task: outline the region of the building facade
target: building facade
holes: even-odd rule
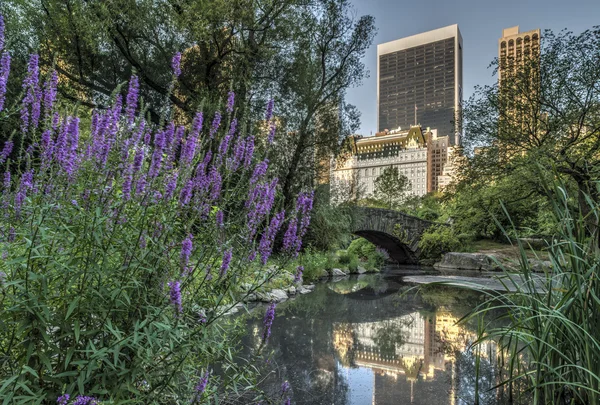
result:
[[[417,125],[422,122],[436,128],[440,137],[449,136],[452,145],[460,143],[460,122],[456,119],[460,110],[462,97],[462,38],[457,24],[378,45],[377,50],[377,103],[378,131],[409,129],[411,125]]]
[[[422,196],[430,192],[441,190],[440,179],[444,174],[445,169],[447,177],[452,174],[448,171],[449,156],[453,149],[449,136],[437,137],[437,129],[423,129],[419,126],[411,126],[408,130],[385,131],[378,133],[374,137],[354,138],[353,153],[333,162],[332,166],[330,183],[334,198],[334,202],[340,202],[349,198],[372,196],[377,197],[375,190],[375,181],[383,172],[387,168],[394,167],[410,181],[409,195]]]
[[[540,28],[520,33],[519,26],[503,29],[502,36],[498,41],[498,47],[499,67],[498,71],[499,81],[502,82],[502,77],[515,72],[529,60],[538,60],[540,53]]]

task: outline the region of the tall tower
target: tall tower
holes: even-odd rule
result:
[[[449,136],[452,144],[459,144],[461,127],[457,114],[460,110],[462,99],[462,38],[457,24],[377,45],[377,89],[378,131],[397,129],[399,127],[408,129],[412,125],[420,124],[438,130],[438,136]]]
[[[503,77],[510,73],[515,73],[518,69],[522,68],[526,61],[535,60],[539,59],[540,47],[540,28],[529,31],[523,33],[519,32],[519,26],[503,29],[502,36],[498,41],[499,59],[499,80],[501,83]]]

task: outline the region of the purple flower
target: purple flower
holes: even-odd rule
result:
[[[295,283],[301,283],[302,281],[304,266],[299,266],[298,265],[297,270],[294,280]]]
[[[22,128],[22,132],[27,132],[31,124],[35,128],[37,128],[40,114],[41,92],[39,85],[39,56],[35,54],[31,54],[28,66],[28,71],[22,86],[25,91],[25,97],[23,98],[21,110]]]
[[[0,58],[0,113],[3,109],[5,98],[6,90],[7,90],[6,86],[7,84],[10,71],[10,62],[11,60],[9,52],[4,52]]]
[[[289,223],[288,227],[284,235],[283,242],[283,251],[290,251],[296,246],[297,234],[297,227],[298,223],[297,218],[293,218]]]
[[[289,397],[285,400],[284,405],[291,405],[291,399]]]
[[[180,52],[178,52],[173,56],[172,60],[171,65],[173,73],[175,77],[179,77],[181,74],[181,66],[180,68],[181,62],[181,58],[182,56]]]
[[[139,95],[139,80],[136,75],[132,75],[130,79],[128,92],[126,100],[126,111],[128,123],[131,127],[135,119],[135,113],[137,108],[137,104]]]
[[[142,233],[139,240],[139,246],[141,250],[146,249],[147,245],[147,241],[145,235],[145,233]]]
[[[254,141],[254,137],[253,136],[249,136],[246,140],[246,149],[244,155],[244,167],[248,168],[251,164],[254,151],[255,147]]]
[[[210,197],[212,201],[219,199],[221,192],[222,182],[222,178],[220,172],[212,165],[209,172],[210,190],[211,190]]]
[[[170,289],[170,301],[172,305],[173,305],[175,309],[177,314],[179,314],[183,312],[180,287],[180,281],[175,281],[173,282],[169,282],[168,285]]]
[[[132,169],[134,174],[140,171],[141,168],[143,164],[144,158],[144,154],[145,152],[143,147],[139,147],[134,158],[134,161]]]
[[[136,194],[139,195],[143,194],[145,191],[145,190],[147,183],[146,175],[144,174],[142,174],[136,183]]]
[[[270,124],[269,131],[268,135],[267,140],[269,144],[272,144],[274,140],[276,128],[276,126],[275,122],[271,122]]]
[[[286,394],[289,390],[290,389],[290,385],[288,381],[284,381],[282,384],[281,389],[281,394],[282,396]]]
[[[98,405],[98,401],[96,398],[87,396],[83,396],[79,395],[81,396],[77,396],[75,400],[72,404],[73,405]]]
[[[185,144],[182,151],[181,158],[184,165],[186,165],[192,162],[195,156],[196,148],[196,144],[198,139],[199,133],[202,127],[203,121],[203,116],[202,112],[198,112],[196,115],[192,124],[192,129],[190,133],[186,139]]]
[[[200,379],[195,387],[196,396],[196,400],[200,398],[204,392],[207,386],[209,377],[210,375],[209,371],[206,371],[206,372]]]
[[[264,161],[260,162],[256,165],[250,180],[250,184],[252,185],[258,182],[266,173],[268,168],[269,161],[270,160],[266,159]]]
[[[222,262],[220,270],[220,277],[224,277],[225,276],[230,265],[230,264],[232,257],[232,247],[224,252],[222,259]]]
[[[132,173],[132,169],[131,165],[128,165],[127,169],[125,171],[122,188],[123,197],[125,201],[126,201],[130,200],[131,196],[132,184],[133,178]]]
[[[172,141],[169,147],[167,159],[167,164],[170,168],[175,160],[176,154],[181,143],[186,129],[182,126],[178,126],[176,130]]]
[[[238,137],[235,144],[233,148],[233,157],[228,158],[227,165],[229,170],[234,171],[238,169],[243,159],[246,145],[245,146],[245,141],[242,137]]]
[[[57,404],[60,405],[67,405],[68,402],[70,398],[70,396],[69,394],[65,394],[61,396],[57,399]]]
[[[47,80],[44,86],[44,97],[43,95],[44,111],[45,117],[49,117],[53,107],[57,95],[58,75],[56,71],[53,71],[49,80]]]
[[[3,186],[4,190],[8,191],[10,189],[11,183],[11,173],[8,171],[4,173],[3,182]]]
[[[68,148],[65,152],[66,158],[64,162],[64,168],[69,177],[73,176],[77,158],[77,150],[79,142],[79,123],[80,121],[78,117],[75,117],[70,120],[67,131],[68,133]]]
[[[1,52],[4,48],[5,44],[5,25],[3,16],[0,13],[0,50]]]
[[[266,121],[270,121],[273,115],[274,104],[274,100],[272,99],[270,99],[267,104],[265,119]]]
[[[181,263],[183,267],[187,266],[188,262],[193,250],[192,234],[188,234],[188,236],[183,240],[181,249],[180,256]]]
[[[171,199],[173,195],[177,185],[178,175],[178,171],[173,171],[175,172],[172,172],[167,183],[165,187],[165,197],[167,200]]]
[[[8,140],[4,145],[3,149],[0,153],[0,164],[1,164],[9,157],[12,152],[13,146],[14,144],[12,140]]]
[[[275,237],[281,226],[284,220],[285,212],[281,211],[275,215],[272,219],[267,229],[263,234],[260,241],[259,246],[259,251],[261,258],[261,262],[264,266],[271,254]]]
[[[192,191],[194,184],[193,180],[187,180],[189,181],[185,184],[180,193],[179,201],[181,206],[185,206],[185,205],[189,204],[192,195]]]
[[[309,193],[300,193],[298,197],[296,205],[296,209],[301,219],[296,244],[296,252],[299,252],[302,243],[302,239],[306,232],[310,223],[311,216],[310,214],[312,209],[314,197],[314,190]]]
[[[154,141],[154,151],[152,156],[151,163],[148,173],[151,179],[157,177],[160,171],[165,143],[165,137],[163,131],[159,131],[155,134]]]
[[[271,303],[268,308],[265,314],[265,316],[263,322],[263,343],[267,341],[267,340],[270,336],[271,332],[271,328],[275,317],[275,313],[276,303]]]
[[[222,210],[219,210],[216,215],[216,224],[218,228],[222,228],[223,227],[224,219],[224,214]]]
[[[234,106],[235,94],[233,91],[229,91],[228,94],[228,98],[226,110],[228,113],[232,113],[233,111]]]
[[[254,188],[249,191],[249,197],[245,204],[248,211],[247,217],[248,239],[252,239],[256,232],[257,226],[262,222],[266,215],[270,212],[274,202],[278,179],[276,178],[269,183],[263,184],[257,184]]]
[[[209,138],[212,139],[217,131],[220,125],[221,121],[221,115],[219,111],[216,111],[215,114],[210,130],[209,134]]]
[[[41,140],[42,154],[41,158],[42,162],[42,168],[47,169],[50,165],[54,151],[54,142],[52,136],[51,130],[48,129],[42,133]]]

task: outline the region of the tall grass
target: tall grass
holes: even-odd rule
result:
[[[540,276],[533,273],[526,254],[527,248],[519,242],[520,258],[520,274],[510,274],[506,271],[501,278],[507,290],[512,289],[517,290],[499,295],[490,294],[489,299],[474,309],[462,322],[486,315],[486,320],[477,344],[492,340],[498,342],[498,357],[501,368],[498,378],[498,385],[507,397],[509,403],[548,404],[600,404],[600,286],[598,275],[600,259],[595,232],[588,224],[599,221],[600,207],[589,197],[585,198],[589,213],[585,217],[577,210],[572,209],[572,200],[564,184],[555,184],[548,190],[552,196],[552,207],[561,229],[548,248],[552,269]]]

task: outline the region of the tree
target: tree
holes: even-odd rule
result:
[[[466,105],[464,112],[465,122],[464,144],[470,151],[478,146],[482,147],[467,160],[461,177],[467,185],[475,180],[483,184],[492,184],[516,172],[521,176],[513,176],[513,187],[530,190],[518,197],[525,199],[535,195],[544,196],[549,192],[544,186],[548,179],[557,176],[567,180],[576,192],[580,214],[587,218],[586,232],[600,242],[597,217],[591,215],[586,198],[591,198],[596,204],[600,204],[600,191],[596,185],[600,175],[600,71],[597,66],[600,55],[600,26],[577,35],[567,32],[555,35],[550,31],[545,32],[539,58],[529,58],[511,74],[502,77],[502,83],[479,88]],[[499,63],[496,59],[493,65],[497,67]],[[514,200],[514,195],[504,195]]]
[[[383,173],[375,179],[375,194],[376,198],[380,199],[387,203],[388,208],[391,209],[399,204],[404,198],[405,194],[411,187],[410,183],[407,177],[400,173],[397,167],[391,167],[384,169]]]
[[[285,119],[283,130],[288,134],[280,137],[277,160],[286,206],[290,207],[299,190],[313,185],[319,162],[326,161],[339,150],[343,140],[358,128],[359,114],[355,107],[344,102],[344,97],[347,89],[360,83],[367,73],[361,60],[372,41],[375,34],[374,18],[370,16],[353,17],[350,0],[320,0],[310,5],[302,15],[302,20],[298,24],[292,51],[282,56],[279,65],[282,77],[278,91],[281,104],[281,112]]]

